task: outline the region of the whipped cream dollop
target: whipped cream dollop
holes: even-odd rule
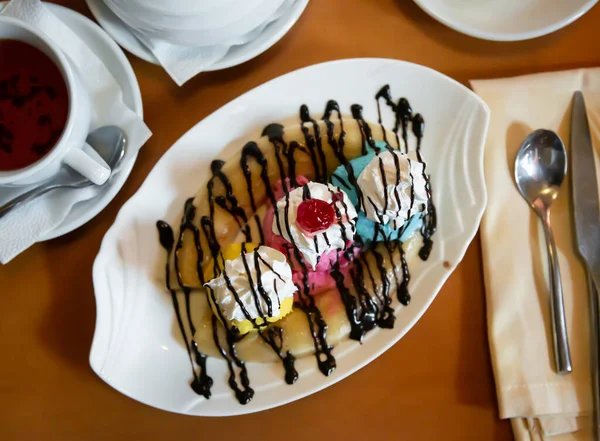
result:
[[[284,255],[280,252],[270,247],[260,246],[255,251],[243,253],[238,257],[232,260],[225,260],[223,270],[219,276],[204,284],[211,289],[214,296],[216,304],[226,319],[241,321],[249,319],[253,320],[263,317],[279,317],[281,302],[287,298],[292,298],[297,289],[293,282],[291,269]]]
[[[289,192],[288,196],[278,201],[276,207],[277,212],[273,219],[272,231],[295,245],[306,261],[314,271],[319,261],[320,256],[333,250],[346,250],[348,240],[353,242],[357,212],[347,194],[338,187],[312,182],[308,183]],[[335,217],[332,223],[325,230],[312,233],[305,230],[297,223],[298,208],[303,202],[310,199],[318,199],[333,205]]]
[[[426,210],[428,201],[424,173],[425,163],[418,161],[415,152],[410,152],[406,154],[396,151],[385,150],[377,154],[373,158],[360,174],[357,180],[358,185],[362,193],[363,203],[363,209],[367,218],[384,225],[389,224],[395,230],[402,227],[408,219],[415,214]]]

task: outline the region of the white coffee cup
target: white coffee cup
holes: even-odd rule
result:
[[[44,156],[34,163],[24,168],[8,171],[0,171],[0,185],[11,186],[31,185],[45,181],[58,172],[60,168],[66,164],[94,183],[100,185],[106,182],[112,173],[109,167],[91,147],[83,149],[91,124],[91,107],[89,95],[76,69],[62,52],[46,35],[20,20],[0,15],[0,39],[9,39],[21,41],[39,49],[52,60],[61,73],[66,85],[68,96],[68,114],[66,124],[62,134],[54,146]]]

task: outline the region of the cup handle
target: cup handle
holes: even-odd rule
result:
[[[89,150],[93,151],[93,148],[86,143],[83,149],[79,148],[71,148],[64,157],[63,161],[69,166],[92,182],[97,185],[102,185],[107,181],[111,174],[111,169],[102,158],[97,155],[93,158],[84,150]]]

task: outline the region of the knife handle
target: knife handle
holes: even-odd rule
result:
[[[544,229],[547,247],[549,267],[550,287],[550,297],[552,324],[556,369],[558,374],[563,375],[571,373],[572,369],[565,314],[560,270],[553,232],[550,221],[550,212],[547,208],[541,217]]]

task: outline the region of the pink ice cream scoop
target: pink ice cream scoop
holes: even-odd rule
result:
[[[278,250],[287,256],[289,263],[292,268],[293,280],[298,287],[303,288],[305,281],[305,270],[307,277],[307,282],[310,289],[310,295],[316,295],[336,287],[336,283],[331,275],[331,271],[336,263],[339,265],[339,271],[346,276],[350,268],[349,266],[354,258],[359,254],[358,248],[352,248],[352,241],[347,242],[348,249],[346,252],[335,249],[321,254],[314,271],[302,256],[299,263],[296,257],[293,244],[288,241],[280,235],[273,232],[273,223],[275,207],[271,206],[268,210],[263,221],[263,228],[266,245]],[[282,181],[278,181],[273,188],[276,199],[280,200],[285,197],[285,193],[283,189]],[[296,178],[299,187],[309,182],[307,178],[301,175]],[[286,178],[286,183],[289,192],[292,188],[290,185],[290,180]]]

